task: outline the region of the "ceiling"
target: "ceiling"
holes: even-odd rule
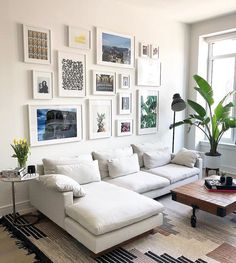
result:
[[[115,0],[117,1],[127,3],[138,6],[143,6],[158,9],[158,13],[160,12],[164,15],[176,20],[186,23],[193,23],[219,16],[222,16],[231,13],[236,12],[236,0]]]

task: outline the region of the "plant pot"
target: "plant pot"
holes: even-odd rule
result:
[[[205,166],[206,168],[215,169],[220,169],[221,163],[221,154],[216,155],[212,155],[209,153],[205,153]]]

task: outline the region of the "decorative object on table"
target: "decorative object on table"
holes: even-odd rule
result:
[[[174,153],[174,149],[175,135],[175,122],[176,112],[181,111],[182,111],[186,108],[186,104],[184,100],[181,98],[180,94],[177,93],[173,95],[173,100],[171,104],[171,108],[174,113],[173,116],[173,124],[171,124],[169,128],[173,128],[172,143],[172,153]]]
[[[26,139],[18,139],[20,140],[14,139],[13,142],[13,144],[11,144],[12,149],[13,147],[14,153],[12,156],[13,158],[17,158],[18,164],[20,168],[25,167],[27,162],[28,156],[30,152],[29,145]]]
[[[213,90],[211,86],[205,79],[198,75],[194,75],[193,77],[198,86],[194,88],[202,97],[204,100],[203,106],[196,102],[188,99],[187,102],[194,112],[193,114],[191,113],[187,118],[182,121],[175,123],[171,128],[186,124],[189,126],[189,130],[193,126],[198,128],[204,133],[205,137],[209,142],[210,147],[210,151],[205,154],[205,162],[207,168],[218,169],[220,168],[220,157],[221,155],[218,151],[218,146],[221,139],[224,133],[231,128],[236,128],[236,117],[230,117],[231,111],[234,107],[233,101],[230,101],[230,97],[234,95],[235,91],[231,91],[224,96],[213,109],[214,101],[213,94]],[[207,105],[207,110],[205,109],[205,105]]]
[[[117,136],[125,136],[132,135],[133,133],[133,120],[131,119],[120,119],[122,120],[117,120]]]
[[[116,76],[115,72],[109,72],[93,71],[93,94],[96,95],[115,95],[116,91]]]
[[[158,107],[159,109],[159,92],[155,90],[138,90],[138,134],[140,135],[145,134],[156,133],[158,129],[158,125],[159,119],[158,117],[159,113]]]
[[[109,31],[99,28],[97,28],[97,64],[103,65],[120,67],[127,68],[133,68],[134,66],[134,37],[128,35],[120,34]]]
[[[1,178],[20,178],[24,177],[27,173],[27,171],[26,167],[23,167],[21,168],[18,167],[14,169],[10,169],[2,170],[0,174],[1,176]]]
[[[150,45],[145,43],[140,43],[140,57],[148,57],[150,54]]]
[[[233,181],[233,178],[229,176],[223,178],[225,178],[225,182],[224,180],[223,183],[221,178],[205,179],[205,186],[207,189],[208,190],[214,192],[236,192],[236,185]]]
[[[86,29],[80,28],[78,27],[68,26],[68,43],[69,47],[76,48],[84,49],[89,50],[91,45],[91,31]]]
[[[30,142],[31,146],[36,146],[61,143],[76,141],[80,141],[82,138],[82,105],[28,105],[29,116],[30,138]]]
[[[124,92],[119,92],[118,95],[118,114],[131,114],[132,110],[132,93]]]
[[[52,99],[53,95],[53,72],[47,71],[38,71],[34,70],[32,71],[33,75],[33,98],[36,99]]]
[[[120,89],[129,89],[131,86],[131,78],[130,74],[120,74],[120,86],[119,84]]]
[[[23,25],[24,50],[24,61],[29,63],[50,64],[51,64],[51,31],[48,29],[39,28],[26,25]]]
[[[59,96],[62,97],[85,97],[86,93],[86,55],[82,54],[78,54],[63,52],[58,52],[58,74]]]
[[[138,58],[137,63],[137,85],[142,86],[152,86],[157,87],[161,85],[161,64],[159,60],[148,58]]]
[[[35,165],[29,165],[27,168],[27,173],[30,174],[36,174],[36,169]]]
[[[112,133],[112,100],[89,100],[89,139],[95,139],[102,138],[111,137]]]
[[[153,59],[159,59],[159,46],[157,45],[151,45],[150,50],[150,57]]]

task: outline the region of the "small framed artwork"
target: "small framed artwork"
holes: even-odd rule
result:
[[[69,43],[69,47],[76,48],[84,49],[89,50],[91,46],[91,31],[86,29],[75,27],[69,26],[68,29],[68,35]]]
[[[127,68],[133,68],[134,66],[134,37],[128,35],[120,34],[109,31],[99,28],[97,28],[97,64],[103,65],[120,67]]]
[[[23,29],[24,49],[24,62],[31,63],[47,64],[51,64],[51,31],[48,29],[39,28],[26,25],[23,25]]]
[[[159,92],[155,90],[138,90],[138,108],[137,106],[138,112],[138,134],[140,135],[145,134],[156,133],[158,129],[159,115]]]
[[[157,87],[161,85],[161,64],[159,60],[148,58],[139,58],[137,61],[137,85],[142,86],[150,86]]]
[[[59,96],[62,97],[85,97],[86,93],[86,55],[82,54],[78,54],[63,52],[58,52],[58,74]]]
[[[33,98],[36,99],[52,99],[53,95],[53,72],[45,71],[38,71],[34,70],[32,71],[33,79]]]
[[[130,74],[120,74],[120,89],[129,89],[131,86],[131,78]]]
[[[93,94],[96,95],[115,95],[116,91],[116,74],[113,72],[107,72],[93,71]]]
[[[28,105],[29,117],[30,141],[31,146],[36,146],[52,144],[71,142],[76,141],[80,141],[82,138],[82,105]]]
[[[140,56],[143,57],[148,57],[150,54],[150,45],[145,43],[140,43]]]
[[[118,95],[118,114],[131,114],[132,104],[132,95],[131,93],[121,92]]]
[[[123,119],[121,120],[117,120],[117,136],[128,136],[133,134],[133,120],[131,119]]]
[[[150,48],[151,52],[150,53],[152,54],[150,55],[152,59],[159,59],[159,46],[157,45],[151,45],[151,50]]]
[[[97,139],[102,138],[111,137],[112,133],[112,100],[89,100],[89,139]]]

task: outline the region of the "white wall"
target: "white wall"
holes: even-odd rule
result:
[[[139,142],[154,141],[160,141],[171,148],[171,138],[172,132],[168,128],[171,122],[173,113],[170,109],[173,94],[177,92],[185,98],[189,28],[183,24],[163,18],[158,11],[129,5],[110,0],[50,0],[42,0],[38,2],[31,0],[0,0],[1,7],[0,12],[1,55],[0,66],[1,94],[0,113],[0,121],[1,125],[0,134],[1,155],[0,162],[0,169],[16,167],[16,160],[11,158],[12,152],[10,144],[15,137],[29,137],[27,104],[66,104],[83,103],[85,115],[85,122],[87,122],[87,98],[91,97],[91,69],[113,70],[117,72],[128,72],[132,74],[134,85],[134,70],[102,67],[95,64],[95,26],[101,27],[116,32],[135,36],[135,53],[138,57],[138,42],[143,41],[160,44],[160,58],[162,62],[162,84],[160,88],[160,119],[159,130],[157,134],[140,136],[136,135],[136,125],[133,136],[115,138],[115,119],[119,117],[116,114],[116,97],[113,97],[113,138],[97,140],[84,140],[80,142],[37,147],[32,147],[28,163],[39,163],[43,157],[77,154],[94,150],[121,146]],[[85,52],[87,56],[87,97],[83,99],[57,98],[57,50],[83,53],[83,51],[67,47],[67,25],[84,27],[92,30],[92,50]],[[52,29],[52,53],[53,57],[51,66],[23,63],[23,55],[22,24]],[[54,71],[54,81],[55,96],[53,100],[43,102],[32,99],[32,78],[31,73],[33,69]],[[11,200],[10,184],[0,182],[0,207],[8,211]],[[27,205],[28,193],[26,185],[18,184],[16,190],[16,201]],[[176,150],[183,146],[184,142],[183,130],[179,128],[176,132]],[[133,86],[133,112],[134,124],[136,124],[136,93],[137,86]],[[178,113],[177,118],[183,118],[183,113]],[[84,134],[89,133],[84,126]]]
[[[199,73],[198,69],[199,41],[199,37],[204,35],[213,34],[234,29],[236,30],[236,14],[232,14],[230,15],[221,17],[201,22],[191,25],[190,30],[190,64],[189,85],[187,98],[196,99],[196,93],[194,89],[193,90],[194,84],[192,77],[195,74]],[[219,145],[219,151],[222,155],[222,169],[228,171],[232,172],[236,172],[235,160],[236,158],[236,146],[232,145],[231,146],[223,145]],[[194,148],[198,146],[199,139],[201,139],[201,132],[199,135],[199,131],[195,132],[194,129],[187,137],[187,141],[186,143],[188,148]],[[202,144],[199,148],[200,150],[205,152],[209,150],[206,144]]]

